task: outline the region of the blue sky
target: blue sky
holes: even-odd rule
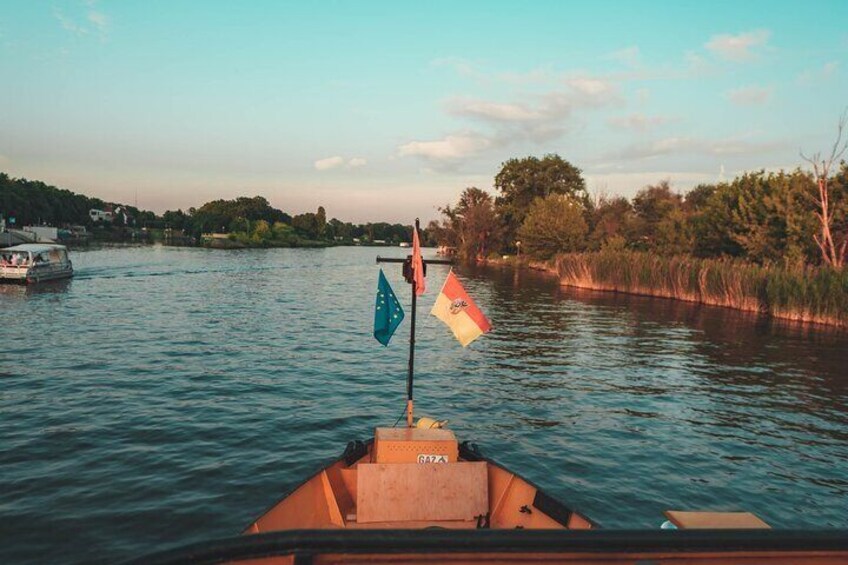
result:
[[[639,188],[666,178],[682,192],[698,183],[729,179],[743,170],[793,168],[801,164],[798,149],[821,150],[833,141],[837,119],[848,103],[848,2],[378,2],[22,1],[0,0],[0,170],[109,200],[131,203],[157,211],[195,206],[211,199],[260,194],[287,212],[303,212],[324,205],[330,216],[355,221],[430,219],[468,185],[489,189],[504,159],[556,152],[583,170],[590,191],[632,196]]]

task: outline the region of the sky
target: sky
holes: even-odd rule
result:
[[[727,180],[746,170],[792,169],[803,164],[798,151],[824,151],[835,140],[837,119],[848,105],[848,1],[529,2],[217,1],[0,0],[0,171],[157,212],[200,205],[212,199],[260,195],[290,214],[326,207],[328,216],[356,222],[429,220],[470,185],[494,192],[492,180],[506,159],[557,153],[582,170],[591,193],[632,196],[644,186],[666,179],[681,193],[700,183]]]

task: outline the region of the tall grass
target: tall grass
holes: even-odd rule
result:
[[[662,256],[641,252],[608,250],[595,253],[579,253],[558,255],[552,263],[563,284],[577,287],[672,298],[757,312],[778,318],[821,323],[848,327],[848,270],[838,272],[826,267],[798,267],[762,266],[735,259],[701,259],[685,256]]]

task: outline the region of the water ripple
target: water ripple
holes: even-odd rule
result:
[[[379,347],[370,335],[376,274],[372,249],[218,251],[137,246],[74,253],[79,275],[73,281],[38,287],[0,287],[5,322],[0,368],[0,563],[111,562],[149,551],[238,532],[289,487],[341,452],[348,440],[369,437],[374,426],[392,424],[405,406],[406,324],[388,348]],[[476,441],[486,452],[608,527],[657,528],[666,508],[752,510],[777,527],[845,527],[848,486],[848,338],[843,334],[769,326],[735,312],[661,300],[564,289],[535,273],[460,268],[462,280],[495,324],[494,332],[464,350],[427,310],[435,293],[425,294],[419,313],[416,404],[421,413],[447,419],[460,437]],[[409,292],[396,269],[386,268],[386,275],[401,297]],[[448,269],[432,265],[430,288],[437,288]],[[406,251],[381,249],[379,254],[401,256]]]

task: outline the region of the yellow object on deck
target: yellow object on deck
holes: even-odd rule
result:
[[[444,428],[447,424],[449,420],[437,420],[427,417],[421,417],[416,424],[416,427],[420,429],[427,429]]]

